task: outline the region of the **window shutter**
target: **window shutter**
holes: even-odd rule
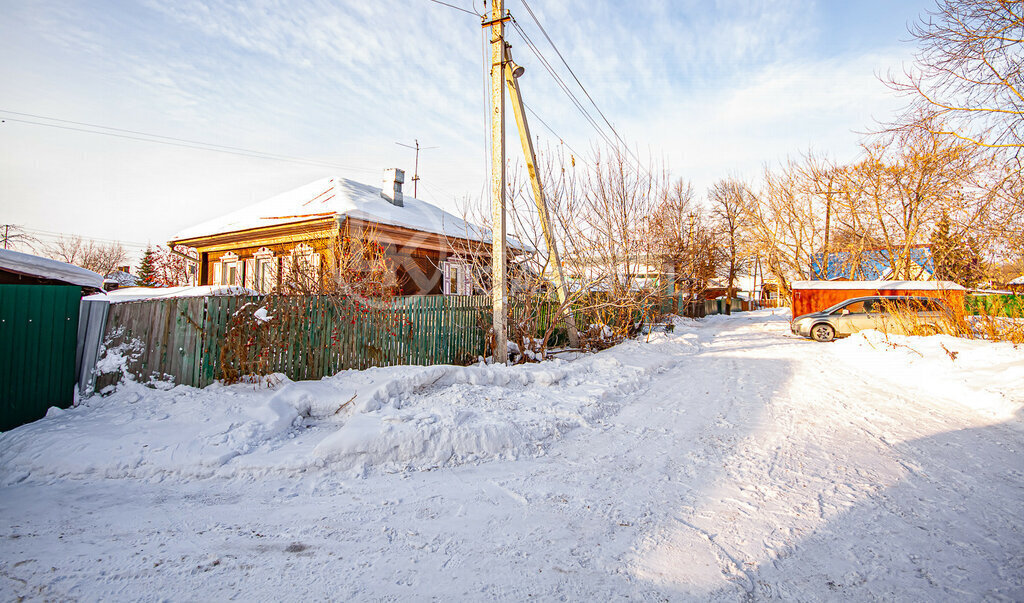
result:
[[[216,262],[213,266],[213,278],[211,284],[214,285],[220,285],[222,277],[222,267],[223,267],[221,262]]]
[[[289,255],[281,258],[280,278],[281,288],[285,288],[288,282],[291,277],[293,256]]]
[[[267,293],[278,290],[279,286],[279,272],[280,258],[272,258],[267,260],[266,275],[264,285],[265,289],[263,292]]]
[[[460,295],[472,295],[472,272],[469,264],[463,264],[462,271],[461,288]]]
[[[256,281],[256,259],[246,259],[244,263],[245,266],[244,271],[244,286],[253,289],[258,289]]]
[[[451,295],[450,286],[450,273],[451,267],[449,262],[445,261],[446,262],[442,262],[442,293],[445,295]]]

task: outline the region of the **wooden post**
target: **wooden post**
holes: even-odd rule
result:
[[[565,321],[570,345],[579,348],[579,339],[571,304],[567,304],[568,296],[567,284],[555,237],[536,163],[536,156],[531,137],[525,109],[517,79],[522,72],[521,66],[517,75],[516,66],[506,51],[505,79],[508,86],[514,115],[516,119],[528,171],[548,252],[555,269],[555,277],[558,297],[561,304],[566,305]]]

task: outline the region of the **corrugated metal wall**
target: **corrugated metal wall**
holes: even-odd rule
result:
[[[43,417],[50,406],[67,407],[72,404],[76,379],[75,368],[76,342],[82,288],[73,286],[29,285],[0,285],[0,432]]]

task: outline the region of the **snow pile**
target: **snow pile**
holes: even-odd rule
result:
[[[102,289],[103,277],[98,273],[66,263],[25,253],[0,248],[0,269],[28,276],[65,282],[74,285]]]
[[[543,455],[553,442],[582,425],[601,429],[605,418],[619,411],[624,395],[643,386],[654,373],[661,372],[696,348],[686,336],[669,339],[661,336],[648,345],[634,341],[572,363],[562,360],[519,366],[407,366],[348,371],[319,381],[293,382],[281,375],[263,384],[212,385],[202,390],[180,385],[162,392],[126,381],[111,396],[89,398],[82,405],[0,435],[0,483],[55,476],[151,477],[259,474],[307,470],[328,465],[361,475],[372,469],[391,471],[437,468],[496,458],[511,459]]]
[[[188,297],[258,295],[257,291],[243,287],[227,285],[214,285],[210,286],[149,287],[131,287],[118,289],[105,293],[99,293],[85,297],[86,300],[108,301],[112,303],[157,299]]]
[[[865,333],[830,345],[790,336],[785,312],[761,311],[674,321],[674,333],[656,333],[580,359],[525,366],[399,367],[347,372],[325,380],[153,390],[129,382],[117,393],[0,435],[0,586],[11,598],[68,599],[187,599],[202,591],[206,599],[511,600],[1024,600],[1021,451],[1024,447],[1024,412],[1002,419],[1024,404],[1024,347],[938,337],[918,338]]]
[[[1011,343],[964,339],[946,335],[937,335],[925,337],[894,335],[868,329],[832,344],[847,362],[878,381],[890,383],[893,388],[927,392],[937,398],[951,398],[997,421],[1007,421],[1014,418],[1024,405],[1021,394],[1024,390],[1024,348]]]

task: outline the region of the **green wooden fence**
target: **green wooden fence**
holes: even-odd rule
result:
[[[1008,295],[993,294],[989,295],[968,295],[965,299],[965,307],[968,314],[977,315],[1002,316],[1012,318],[1024,317],[1024,295],[1006,294]]]
[[[491,300],[490,296],[416,296],[395,298],[379,306],[351,300],[339,300],[327,296],[217,297],[137,301],[111,304],[106,327],[106,345],[109,350],[122,345],[128,372],[141,381],[159,380],[203,388],[228,374],[283,373],[293,380],[318,379],[348,369],[364,369],[372,366],[468,364],[486,353],[486,326],[490,324]],[[528,315],[536,316],[533,336],[540,337],[555,318],[556,303],[543,299],[512,299],[510,305],[510,324]],[[576,322],[583,327],[606,317],[585,308],[597,305],[589,299],[574,310]],[[714,300],[699,302],[699,316],[722,312]],[[652,308],[621,320],[652,321],[656,310]],[[258,325],[251,320],[254,309],[264,307],[270,320]],[[99,390],[117,380],[118,374],[98,376],[95,387]],[[564,344],[564,329],[556,328],[552,344]],[[238,328],[240,317],[249,317],[248,325]],[[678,301],[664,311],[673,312],[678,309]]]
[[[379,307],[353,302],[339,302],[324,296],[290,296],[265,299],[244,296],[150,300],[112,304],[107,321],[106,344],[108,350],[124,344],[128,371],[143,382],[153,379],[203,387],[223,377],[222,357],[232,318],[241,313],[251,314],[257,307],[266,307],[270,319],[251,341],[243,341],[241,353],[228,358],[227,362],[260,362],[266,371],[284,373],[292,379],[316,379],[348,369],[413,364],[470,363],[485,352],[485,337],[480,318],[489,314],[491,301],[489,296],[424,296],[396,298]],[[115,374],[97,379],[97,390],[111,383]]]
[[[73,401],[76,378],[75,369],[76,339],[78,327],[81,288],[75,286],[19,285],[0,285],[0,432],[43,417],[50,406],[69,407]]]

